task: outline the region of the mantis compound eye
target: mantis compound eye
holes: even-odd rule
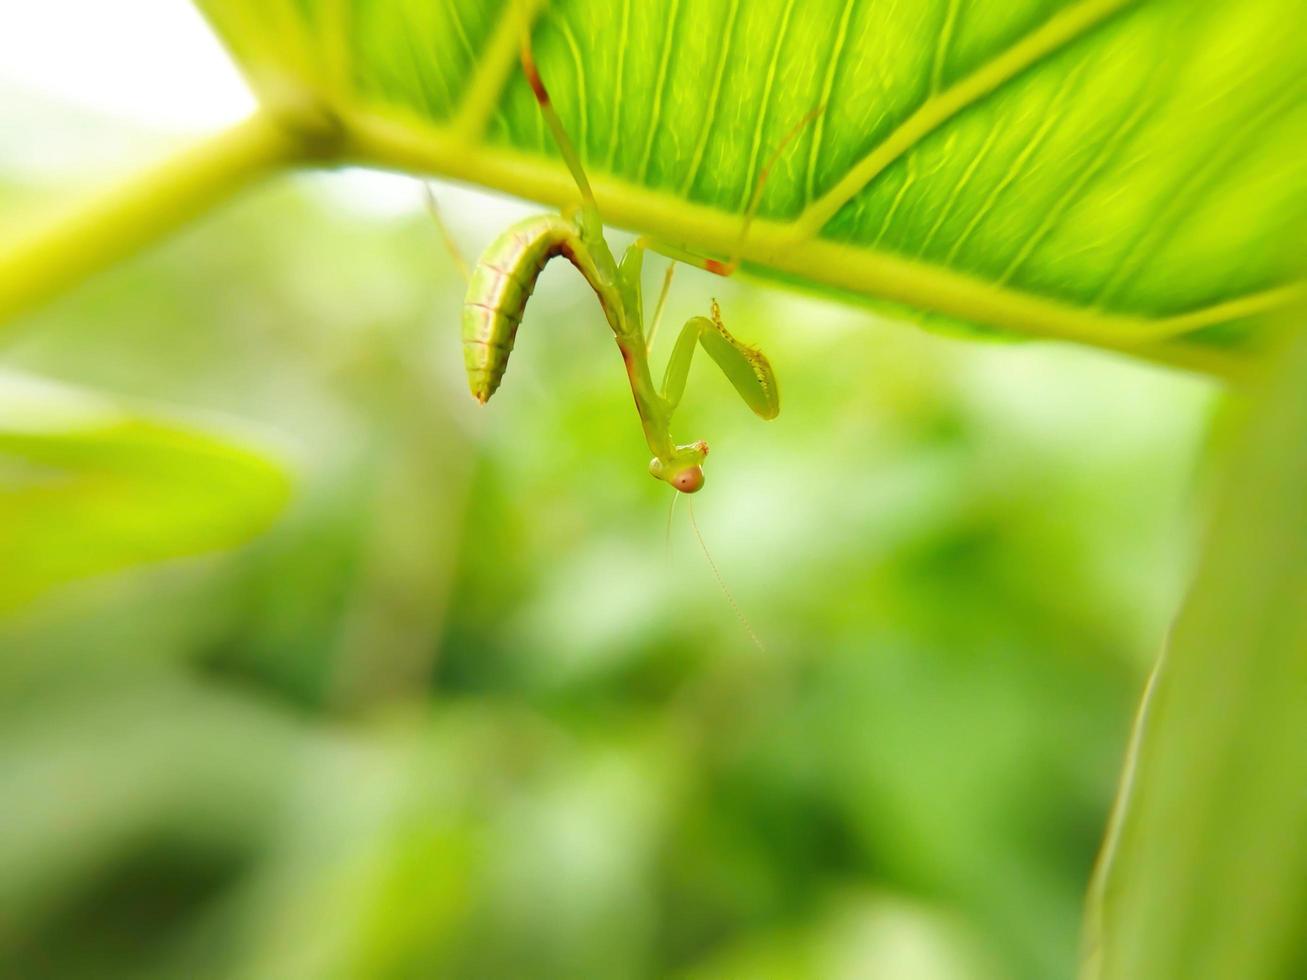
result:
[[[674,488],[683,493],[695,493],[704,486],[704,476],[701,466],[695,465],[684,469],[675,474],[669,481]]]

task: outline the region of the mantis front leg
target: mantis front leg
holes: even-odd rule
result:
[[[702,345],[749,407],[763,419],[772,419],[779,413],[779,390],[770,364],[761,352],[740,342],[729,333],[722,322],[718,305],[714,299],[711,319],[700,316],[693,317],[682,327],[665,372],[660,397],[661,407],[668,427],[683,394],[696,346]],[[694,492],[703,485],[702,462],[708,451],[707,444],[700,442],[689,446],[677,447],[679,456],[674,460],[653,459],[650,465],[651,474],[684,492]]]
[[[741,343],[728,332],[722,321],[718,304],[714,299],[711,310],[711,319],[700,316],[692,317],[682,328],[665,371],[661,395],[667,404],[670,416],[682,397],[696,345],[702,345],[749,407],[763,419],[774,419],[779,412],[779,391],[774,373],[766,357],[758,350]]]

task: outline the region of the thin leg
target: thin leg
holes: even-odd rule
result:
[[[523,70],[543,116],[568,167],[580,191],[585,209],[597,220],[599,216],[597,204],[577,151],[567,134],[559,117],[553,107],[547,90],[536,66],[531,47],[529,30],[524,29],[520,49],[520,57]]]
[[[663,381],[661,394],[667,405],[669,413],[678,405],[683,394],[696,345],[703,329],[713,329],[712,322],[703,317],[692,317],[682,328],[668,362]]]
[[[679,262],[722,276],[730,276],[735,270],[738,264],[736,261],[726,262],[697,255],[680,247],[661,242],[648,236],[642,236],[636,241],[635,245]]]
[[[732,257],[726,261],[699,256],[680,247],[661,242],[645,235],[635,243],[641,247],[673,259],[724,277],[732,275],[739,267],[741,254],[751,226],[761,202],[766,184],[783,152],[802,131],[824,111],[825,105],[820,105],[808,111],[787,133],[765,161],[757,176]]]
[[[755,184],[745,215],[735,253],[728,264],[733,268],[738,267],[739,256],[747,239],[749,230],[761,203],[766,183],[779,159],[791,142],[799,136],[802,131],[824,111],[825,104],[810,109],[786,134],[771,153],[758,173]]]
[[[470,268],[449,228],[442,218],[436,199],[429,183],[423,183],[425,201],[428,212],[437,226],[443,241],[456,267],[466,284],[470,279]]]
[[[651,352],[655,336],[659,328],[675,270],[677,264],[673,261],[668,263],[652,320],[646,336],[646,350]]]

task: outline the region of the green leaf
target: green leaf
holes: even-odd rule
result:
[[[1307,737],[1307,452],[1307,387],[1307,332],[1301,332],[1243,427],[1243,442],[1232,460],[1231,479],[1215,520],[1200,571],[1145,698],[1091,897],[1085,980],[1180,977],[1190,980],[1262,980],[1301,975],[1302,946],[1307,881]]]
[[[6,373],[0,375],[0,610],[11,608],[63,582],[136,564],[232,547],[264,529],[282,508],[290,489],[285,472],[265,457],[226,438],[124,410],[99,397],[61,385]]]
[[[1285,259],[1307,212],[1302,156],[1307,125],[1307,54],[1301,0],[1018,0],[1001,4],[962,0],[804,0],[555,0],[550,4],[431,0],[199,0],[274,114],[321,136],[328,118],[340,143],[329,156],[393,169],[440,174],[563,206],[577,197],[516,64],[517,38],[528,21],[543,79],[588,168],[606,220],[714,256],[740,255],[749,271],[925,320],[1080,341],[1213,371],[1230,371],[1259,339],[1263,314],[1291,302],[1301,289]],[[825,110],[783,148],[762,196],[759,218],[741,246],[742,213],[773,149],[811,108]]]

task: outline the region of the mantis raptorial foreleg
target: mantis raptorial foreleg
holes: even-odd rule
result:
[[[693,317],[682,327],[665,372],[661,394],[672,411],[678,405],[683,393],[696,345],[701,345],[718,366],[746,403],[756,414],[765,419],[775,418],[779,411],[779,395],[775,377],[767,360],[760,351],[742,344],[729,333],[722,322],[718,303],[713,300],[711,319],[700,316]]]

